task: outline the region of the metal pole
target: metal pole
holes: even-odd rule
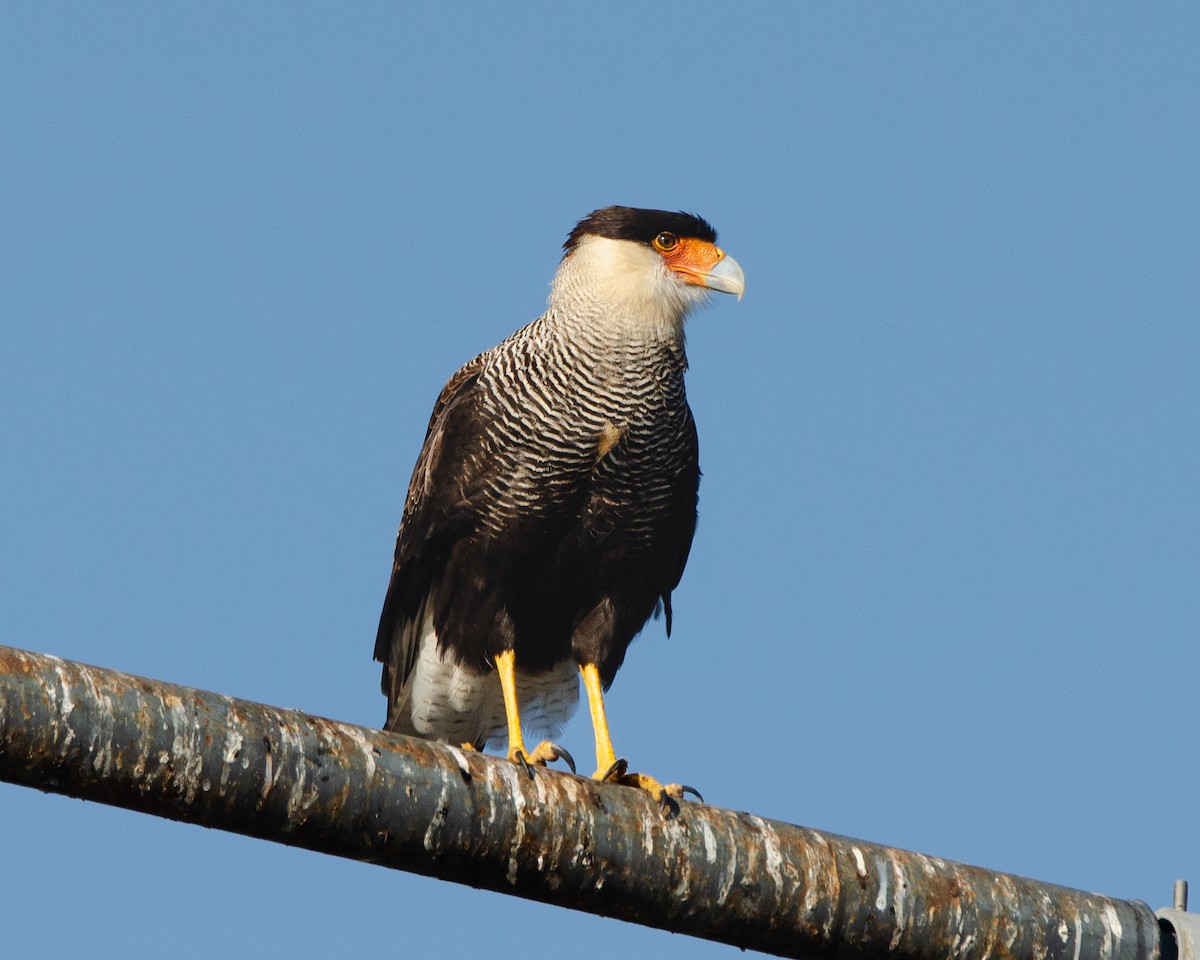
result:
[[[685,803],[677,816],[668,817],[640,791],[552,771],[538,771],[533,780],[507,760],[0,646],[0,779],[11,782],[538,900],[784,956],[818,958],[944,958],[1025,957],[1037,960],[1155,960],[1159,955],[1159,927],[1153,912],[1142,902],[1112,899],[703,805]]]

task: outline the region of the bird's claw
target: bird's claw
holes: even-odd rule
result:
[[[564,748],[560,745],[547,741],[542,745],[548,745],[553,754],[548,760],[555,760],[562,759],[567,765],[573,775],[577,772],[575,763],[571,754]]]
[[[516,749],[511,753],[510,758],[521,765],[524,771],[530,780],[534,780],[534,774],[533,767],[523,749]]]
[[[688,794],[693,795],[700,803],[705,802],[698,790],[688,785],[674,784],[662,784],[654,778],[644,774],[627,772],[628,764],[624,758],[616,760],[604,773],[597,772],[596,779],[602,782],[610,782],[638,788],[647,793],[670,814],[678,813],[678,801]]]
[[[549,763],[561,759],[566,762],[572,773],[576,773],[576,767],[572,756],[566,749],[550,741],[543,741],[528,753],[521,747],[514,748],[510,753],[509,759],[521,764],[529,778],[533,779],[535,766],[545,766]]]

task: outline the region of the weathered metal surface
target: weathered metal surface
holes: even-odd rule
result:
[[[951,958],[1018,957],[1042,960],[1153,960],[1159,956],[1159,925],[1144,903],[1117,900],[707,806],[687,803],[669,819],[641,791],[542,770],[532,780],[506,760],[0,646],[0,779],[471,885],[786,956],[821,958]]]
[[[1162,948],[1163,960],[1200,960],[1200,914],[1186,912],[1186,889],[1183,896],[1183,907],[1179,905],[1179,897],[1177,892],[1174,909],[1162,909],[1157,912],[1163,939]]]

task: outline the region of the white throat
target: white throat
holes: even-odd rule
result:
[[[707,290],[687,282],[669,269],[655,251],[639,242],[586,235],[561,264],[552,282],[549,304],[551,314],[576,316],[620,330],[629,338],[683,341],[683,320],[691,310],[707,300]]]

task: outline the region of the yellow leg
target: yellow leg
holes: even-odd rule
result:
[[[532,776],[531,764],[543,766],[550,761],[564,759],[574,773],[574,761],[566,750],[549,741],[543,741],[531,752],[526,751],[521,730],[515,675],[515,654],[509,649],[497,655],[495,661],[501,684],[508,729],[509,746],[507,755],[510,760],[523,764]]]
[[[580,665],[580,671],[587,694],[596,745],[597,769],[593,779],[614,782],[642,789],[665,807],[677,807],[676,801],[682,798],[685,793],[699,794],[694,788],[678,784],[664,784],[645,774],[626,772],[626,761],[618,761],[613,748],[604,705],[602,685],[598,669],[595,664]]]
[[[497,655],[495,661],[501,684],[507,721],[509,745],[508,754],[509,759],[518,760],[526,755],[521,730],[515,680],[515,654],[510,649]]]
[[[597,666],[593,664],[584,664],[579,668],[587,694],[595,740],[597,763],[597,770],[593,778],[602,780],[611,771],[617,760],[613,749],[604,706],[602,686]]]

